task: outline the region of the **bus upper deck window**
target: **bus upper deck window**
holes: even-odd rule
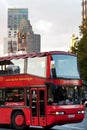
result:
[[[9,74],[15,74],[20,73],[20,69],[19,66],[12,65],[8,65],[6,69],[7,70]]]

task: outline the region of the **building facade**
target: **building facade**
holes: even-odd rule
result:
[[[5,54],[7,49],[7,53],[16,53],[18,50],[18,37],[19,27],[21,19],[26,18],[24,19],[28,19],[28,9],[26,8],[16,8],[18,9],[13,8],[9,8],[8,11],[8,22],[7,27],[8,33],[7,31],[8,35],[7,42],[4,43],[6,44],[7,43],[8,44],[6,49],[6,45],[5,48]]]
[[[13,29],[13,28],[16,29],[18,28],[20,24],[20,20],[23,18],[28,19],[28,9],[26,8],[16,9],[12,8],[14,9],[9,8],[8,11],[8,28]]]
[[[4,53],[10,54],[11,53],[15,53],[22,50],[23,51],[25,51],[29,53],[34,52],[40,52],[40,35],[37,34],[37,35],[33,33],[32,27],[29,20],[28,19],[28,9],[26,8],[16,8],[18,9],[13,8],[9,8],[8,11],[8,22],[7,27],[8,33],[8,37],[4,39]],[[31,49],[30,47],[31,45]]]
[[[23,50],[29,53],[36,52],[40,52],[40,35],[38,34],[34,34],[33,29],[32,31],[32,27],[29,20],[26,20],[24,17],[20,22],[18,39],[18,48],[19,52],[21,50]]]

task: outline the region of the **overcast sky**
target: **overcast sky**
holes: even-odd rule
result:
[[[42,35],[41,36],[41,51],[58,50],[62,50],[66,51],[68,50],[70,45],[71,39],[72,34],[76,34],[78,37],[79,33],[79,27],[81,24],[82,15],[81,17],[82,8],[81,5],[82,0],[0,0],[0,45],[0,55],[4,54],[3,53],[4,37],[7,37],[7,22],[8,8],[28,8],[29,14],[28,19],[29,19],[33,29],[34,33]]]

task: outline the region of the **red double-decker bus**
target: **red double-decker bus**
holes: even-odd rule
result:
[[[51,52],[47,52],[30,54],[26,54],[16,55],[10,56],[0,57],[0,118],[0,124],[12,124],[13,127],[18,130],[21,130],[28,126],[40,126],[45,128],[50,127],[52,127],[56,125],[62,125],[68,123],[75,123],[80,122],[83,120],[84,116],[84,107],[82,104],[81,92],[82,86],[82,81],[80,77],[79,69],[76,55],[67,52],[57,51],[53,51]]]

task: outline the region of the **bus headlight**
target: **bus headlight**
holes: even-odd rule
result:
[[[66,113],[62,112],[51,112],[51,115],[64,115]]]
[[[78,113],[79,114],[84,114],[85,112],[83,110],[79,110]]]
[[[64,115],[64,112],[56,112],[56,115]]]

